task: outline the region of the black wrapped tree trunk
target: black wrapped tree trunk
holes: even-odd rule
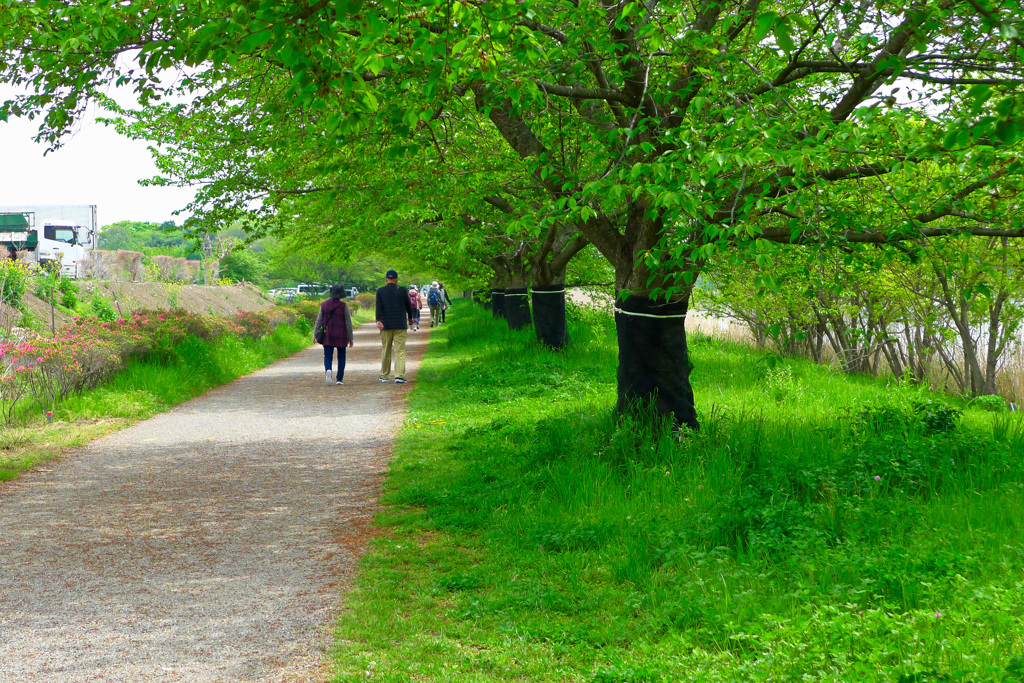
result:
[[[537,337],[540,342],[554,349],[564,348],[568,343],[565,301],[565,284],[533,286],[533,318]]]
[[[530,311],[528,288],[509,288],[505,290],[504,301],[505,316],[510,329],[517,330],[529,327],[532,323]]]
[[[505,316],[504,303],[504,289],[491,289],[491,308],[493,317],[500,318]]]
[[[672,414],[676,424],[698,429],[693,392],[689,380],[690,369],[685,330],[686,301],[670,303],[656,302],[644,297],[632,295],[616,303],[615,317],[619,357],[617,378],[618,384],[618,411],[623,413],[653,404],[656,411],[662,414]]]

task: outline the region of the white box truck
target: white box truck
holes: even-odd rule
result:
[[[39,266],[59,268],[63,275],[72,278],[85,277],[86,271],[83,262],[97,246],[99,232],[96,205],[65,205],[61,206],[0,206],[0,257],[22,259]]]

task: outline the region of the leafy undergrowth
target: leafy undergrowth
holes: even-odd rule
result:
[[[227,333],[208,340],[191,333],[173,342],[168,341],[130,359],[108,380],[98,387],[71,395],[53,407],[51,422],[39,415],[27,414],[14,426],[0,430],[0,481],[11,479],[42,462],[59,456],[65,449],[83,444],[97,437],[130,425],[300,350],[310,345],[311,325],[300,318],[293,324],[279,324],[272,332],[256,337]]]
[[[936,396],[842,375],[802,361],[770,359],[744,346],[700,337],[690,339],[702,432],[678,435],[666,425],[614,418],[615,350],[611,322],[597,317],[572,324],[572,347],[558,354],[539,349],[529,332],[513,333],[480,309],[458,301],[449,324],[434,332],[392,465],[379,522],[386,530],[363,559],[361,576],[338,625],[335,681],[589,681],[596,682],[813,680],[818,681],[1023,681],[1024,669],[1024,428],[1016,417],[966,408]]]

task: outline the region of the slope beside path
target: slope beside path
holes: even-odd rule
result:
[[[316,681],[324,679],[328,630],[367,539],[393,436],[401,424],[406,386],[378,383],[380,338],[372,324],[358,328],[343,386],[325,385],[320,346],[313,347],[121,432],[103,438],[0,489],[0,682],[159,681],[163,682]],[[412,378],[428,338],[425,332],[409,334],[409,374]]]

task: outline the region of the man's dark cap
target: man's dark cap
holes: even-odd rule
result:
[[[397,279],[398,277],[398,272],[392,269],[387,271],[385,275],[386,279]]]

